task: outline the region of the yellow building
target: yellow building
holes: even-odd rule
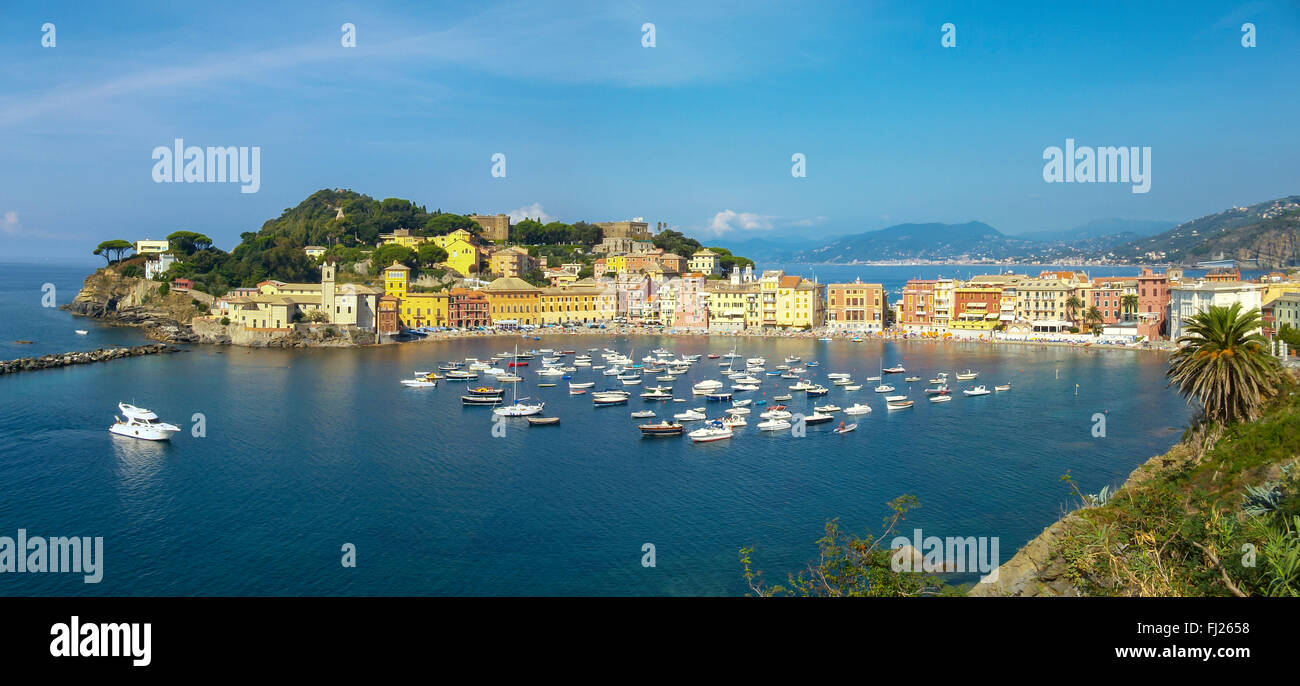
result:
[[[826,303],[825,286],[808,281],[798,276],[788,276],[780,271],[766,271],[760,281],[761,326],[783,328],[814,328],[822,326],[825,322]]]
[[[400,302],[398,312],[401,325],[411,328],[417,328],[425,326],[447,326],[449,321],[449,294],[445,292],[440,293],[410,292]]]
[[[386,295],[392,295],[400,300],[405,298],[407,293],[410,269],[404,265],[396,261],[384,270],[384,291]]]
[[[478,239],[464,229],[454,231],[446,235],[433,237],[430,241],[447,252],[448,257],[444,264],[464,276],[476,271],[479,264],[482,259],[482,252],[478,245]]]
[[[603,290],[592,279],[585,279],[568,285],[542,289],[540,297],[540,324],[592,323],[606,320],[602,302]]]
[[[425,237],[412,235],[410,229],[399,229],[390,234],[380,234],[378,238],[380,246],[391,244],[396,244],[413,249],[430,240]]]
[[[620,274],[627,272],[628,255],[623,254],[611,255],[605,258],[605,273],[612,272]]]
[[[481,289],[488,302],[488,314],[493,323],[499,322],[536,325],[540,323],[542,290],[521,279],[514,277],[500,277]]]

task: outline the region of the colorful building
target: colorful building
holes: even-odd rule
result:
[[[540,325],[541,301],[542,290],[517,277],[500,277],[481,289],[483,296],[488,300],[490,320],[494,323]]]
[[[449,303],[448,326],[459,328],[486,327],[491,323],[489,312],[489,303],[484,294],[478,291],[464,288],[454,288],[449,291]]]
[[[878,332],[883,330],[888,306],[887,295],[881,283],[864,283],[857,280],[851,283],[831,283],[826,285],[827,298],[826,325],[833,330],[857,332]]]

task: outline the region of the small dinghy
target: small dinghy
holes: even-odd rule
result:
[[[525,418],[530,425],[554,425],[559,423],[560,419],[557,417],[547,417],[527,416]]]
[[[842,424],[838,427],[831,431],[836,434],[842,434],[854,431],[858,425],[855,423],[846,425]]]

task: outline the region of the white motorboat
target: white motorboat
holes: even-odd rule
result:
[[[745,407],[750,405],[754,401],[751,399],[744,399],[742,400],[733,400],[732,407]]]
[[[722,424],[729,428],[742,427],[747,425],[747,421],[743,415],[728,415],[722,419]]]
[[[760,390],[760,386],[756,385],[748,384],[736,384],[731,387],[733,391],[744,392],[750,392]]]
[[[914,403],[910,400],[891,401],[887,403],[887,409],[892,410],[907,409],[913,407]]]
[[[785,419],[771,419],[757,424],[757,428],[762,431],[768,431],[772,432],[776,431],[789,430],[793,425]]]
[[[728,408],[723,411],[726,415],[741,416],[750,414],[751,410],[746,407],[734,407],[732,408]]]
[[[852,374],[848,373],[828,373],[826,378],[833,379],[850,379]]]
[[[636,378],[624,378],[620,377],[621,383],[626,386],[637,385],[642,384],[642,379],[638,377]]]
[[[968,369],[964,372],[956,374],[956,380],[973,380],[978,376],[978,372],[972,371]]]
[[[585,389],[594,387],[594,382],[570,382],[569,385],[570,389]]]
[[[792,413],[786,410],[773,409],[759,414],[759,416],[764,419],[775,420],[783,420],[792,418]]]
[[[842,409],[841,407],[833,404],[826,404],[828,405],[814,406],[814,411],[820,413],[831,413],[841,411]]]
[[[885,393],[892,392],[896,390],[893,386],[884,384],[881,385],[874,388],[875,392],[880,393]]]
[[[952,400],[952,396],[948,394],[941,395],[934,395],[929,398],[930,403],[940,403],[949,402]]]
[[[110,432],[117,435],[145,440],[160,441],[169,440],[173,434],[181,430],[178,426],[160,421],[157,415],[150,410],[125,403],[119,402],[118,406],[124,418],[117,418],[117,422],[109,428]]]
[[[74,333],[78,335],[86,335],[88,334],[88,330],[74,330]]]
[[[785,394],[781,395],[773,396],[773,400],[778,402],[783,401],[787,401],[792,400],[793,396],[790,394]]]
[[[1009,382],[1008,384],[996,385],[994,390],[1000,392],[1004,391],[1008,391],[1011,389],[1011,385]]]
[[[891,395],[885,397],[886,402],[899,402],[904,401],[908,399],[906,395]]]
[[[733,436],[733,432],[731,428],[722,424],[722,422],[716,422],[709,425],[691,432],[687,435],[695,442],[708,442],[729,439]]]
[[[863,388],[861,384],[852,385],[844,386],[845,391],[857,391]]]
[[[651,390],[640,394],[640,397],[647,400],[668,400],[672,399],[672,394],[663,391]]]
[[[949,393],[950,391],[949,387],[945,384],[941,384],[934,387],[925,389],[924,392],[931,395],[941,395]]]
[[[833,433],[838,434],[842,434],[854,431],[859,426],[855,423],[846,425],[842,425],[833,430]]]
[[[400,383],[405,386],[418,388],[429,387],[436,387],[436,380],[427,374],[416,374],[413,378],[400,380]]]
[[[806,391],[814,387],[814,385],[805,380],[800,380],[798,383],[788,386],[788,389],[792,391]]]
[[[965,396],[979,396],[991,394],[985,385],[979,385],[974,388],[962,391]]]
[[[707,419],[707,415],[703,412],[692,409],[674,415],[674,420],[681,422],[682,421],[701,421]]]
[[[846,415],[862,415],[870,413],[872,410],[867,404],[856,403],[843,410]]]
[[[839,378],[832,381],[833,385],[840,386],[846,386],[851,385],[854,383],[852,379],[848,378]]]
[[[633,412],[629,415],[633,418],[648,418],[655,417],[656,413],[652,410],[642,410]]]

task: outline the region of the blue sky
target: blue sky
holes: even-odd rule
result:
[[[378,198],[401,197],[444,211],[494,213],[530,209],[564,221],[646,218],[704,238],[827,236],[909,222],[982,220],[1008,233],[1067,229],[1101,217],[1183,220],[1300,191],[1300,47],[1300,6],[1290,1],[1129,3],[621,2],[344,3],[108,3],[89,9],[73,2],[0,11],[0,251],[5,257],[79,259],[105,238],[160,237],[180,228],[205,232],[224,248],[321,187],[347,187]],[[1152,190],[1134,195],[1127,184],[1050,184],[1043,182],[1043,150],[1070,138],[1082,145],[1152,147]],[[154,184],[152,150],[178,138],[199,146],[260,146],[259,192],[241,195],[236,184]],[[1256,24],[1258,47],[1242,48],[1242,23]],[[940,47],[942,24],[956,25],[957,47]],[[492,178],[492,154],[506,154],[507,178]],[[807,178],[791,177],[793,153],[807,156]],[[357,47],[339,45],[343,23],[356,25]],[[656,47],[641,46],[644,22],[655,23]],[[55,48],[40,45],[45,22],[55,24]]]

